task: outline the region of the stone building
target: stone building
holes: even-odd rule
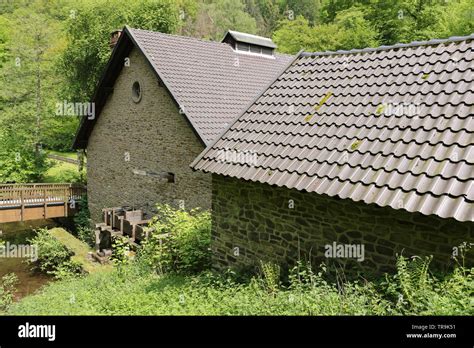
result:
[[[96,112],[95,117],[83,119],[75,139],[74,148],[87,150],[88,193],[89,205],[93,221],[99,221],[102,208],[124,206],[143,209],[148,213],[152,213],[156,203],[168,203],[176,206],[210,208],[211,194],[211,178],[209,174],[193,172],[188,166],[200,152],[282,71],[291,60],[291,56],[275,54],[275,46],[270,39],[229,31],[220,43],[124,27],[123,31],[113,33],[114,42],[112,55],[96,90],[93,100]]]
[[[366,272],[380,273],[394,268],[396,254],[411,255],[434,255],[433,263],[440,269],[454,262],[452,256],[460,253],[459,244],[474,242],[474,177],[473,67],[474,63],[473,36],[396,45],[371,49],[318,53],[301,53],[289,66],[191,165],[196,170],[212,174],[212,208],[213,214],[212,243],[214,262],[217,267],[249,268],[260,260],[289,265],[300,259],[316,264],[322,261]],[[470,252],[466,262],[473,264],[473,258]]]

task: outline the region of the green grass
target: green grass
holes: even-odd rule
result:
[[[88,252],[92,251],[90,247],[85,243],[75,237],[71,234],[65,230],[61,228],[54,228],[47,231],[70,250],[75,254],[70,258],[74,261],[78,262],[87,273],[93,273],[106,271],[110,271],[113,267],[110,265],[101,265],[95,262],[92,262],[87,259]]]
[[[79,174],[78,170],[77,165],[69,163],[54,160],[50,160],[55,164],[50,168],[48,170],[44,176],[43,182],[48,183],[63,183],[66,175],[72,175],[77,173],[77,175]]]
[[[111,272],[93,274],[77,279],[69,279],[48,284],[40,293],[25,298],[11,306],[7,314],[12,315],[397,315],[404,314],[427,315],[474,315],[470,294],[472,290],[472,269],[470,275],[453,275],[426,288],[421,289],[411,289],[405,285],[401,293],[391,293],[398,287],[395,279],[392,284],[356,283],[346,283],[342,289],[316,275],[311,283],[295,282],[291,287],[269,286],[273,283],[264,278],[256,278],[246,283],[237,283],[227,277],[205,274],[194,276],[165,275],[161,276],[147,272],[136,266],[126,266],[120,270],[115,269]],[[401,296],[407,289],[416,301],[410,304]]]
[[[77,182],[80,176],[77,165],[75,164],[65,162],[52,159],[47,159],[53,165],[46,172],[44,176],[42,181],[46,183],[64,183]],[[52,154],[73,159],[77,159],[77,156],[75,152],[61,152],[49,150],[48,153]]]
[[[352,305],[339,306],[339,297],[336,292],[315,292],[312,302],[309,293],[304,297],[296,293],[282,292],[272,295],[257,287],[238,285],[220,287],[216,285],[209,285],[203,277],[158,276],[150,274],[141,276],[132,274],[119,276],[117,272],[93,274],[83,279],[57,282],[46,287],[41,294],[25,298],[13,306],[8,314],[17,315],[289,315],[322,314],[330,315],[343,314],[371,314],[377,312],[376,308],[368,309],[363,299]]]
[[[52,150],[48,150],[48,153],[53,154],[59,156],[66,157],[72,159],[77,160],[77,153],[75,152],[61,152]]]

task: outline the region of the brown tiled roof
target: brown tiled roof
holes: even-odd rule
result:
[[[466,37],[398,45],[373,49],[317,53],[302,53],[284,73],[193,162],[193,169],[264,183],[386,206],[445,217],[452,217],[461,221],[473,221],[474,203],[474,149],[473,96],[474,64],[473,35]]]
[[[280,74],[294,57],[287,55],[276,54],[272,57],[252,54],[239,53],[233,50],[229,44],[202,40],[199,39],[125,27],[122,35],[112,56],[111,61],[116,60],[123,66],[123,60],[118,51],[123,50],[123,46],[132,45],[137,47],[142,51],[157,75],[164,83],[200,138],[205,144],[209,144],[233,119],[239,115],[248,104],[254,98]],[[84,119],[75,141],[75,147],[85,146],[90,130],[81,128],[91,128],[96,120],[91,121]],[[111,88],[115,80],[114,76],[106,77],[101,82],[96,93],[94,100],[99,99],[102,91],[107,87]],[[113,70],[112,63],[105,70]],[[118,75],[116,70],[113,75]],[[100,111],[96,116],[100,116]]]

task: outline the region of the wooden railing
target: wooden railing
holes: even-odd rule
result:
[[[75,205],[77,201],[86,196],[86,189],[83,185],[73,184],[36,184],[0,184],[0,209],[21,209],[21,221],[23,221],[25,216],[25,209],[33,207],[44,207],[44,218],[48,216],[47,211],[48,206],[55,205],[64,205],[64,213],[66,217],[68,213],[67,206],[70,204]]]

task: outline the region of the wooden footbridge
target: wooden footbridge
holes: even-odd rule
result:
[[[0,223],[13,222],[54,218],[73,216],[77,209],[78,201],[86,195],[86,189],[83,185],[69,184],[46,184],[38,183],[36,184],[0,184]]]

